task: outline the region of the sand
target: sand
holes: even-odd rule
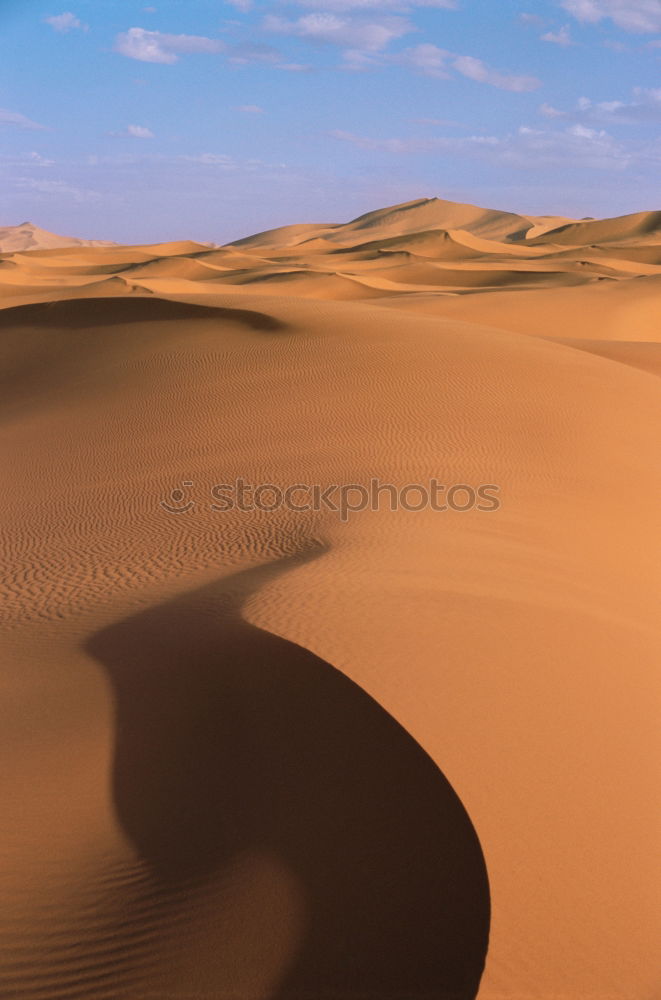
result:
[[[658,558],[661,242],[658,213],[589,222],[512,215],[431,199],[372,213],[345,225],[291,226],[217,248],[194,244],[13,249],[0,255],[1,434],[8,474],[2,498],[3,697],[2,702],[2,995],[28,1000],[199,997],[267,1000],[651,1000],[658,996],[659,684]],[[212,488],[238,479],[284,487],[294,483],[496,484],[502,506],[495,512],[378,509],[355,513],[213,510]]]

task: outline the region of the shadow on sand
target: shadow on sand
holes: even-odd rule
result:
[[[247,623],[240,615],[244,599],[279,573],[300,563],[300,557],[251,569],[124,620],[94,635],[86,647],[108,672],[117,704],[113,789],[116,812],[124,830],[157,877],[168,885],[206,878],[247,848],[267,848],[296,874],[306,897],[306,927],[299,952],[277,994],[278,999],[311,998],[402,1000],[473,1000],[477,992],[487,950],[490,908],[487,875],[479,840],[459,799],[431,758],[388,713],[347,677],[308,650]]]

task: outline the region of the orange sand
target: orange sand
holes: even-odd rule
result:
[[[660,213],[589,222],[531,218],[433,200],[378,211],[346,225],[292,226],[217,248],[188,243],[134,247],[72,245],[21,249],[16,232],[0,230],[1,440],[8,471],[2,501],[3,606],[2,791],[2,995],[30,1000],[196,996],[242,1000],[466,1000],[476,995],[484,957],[491,893],[490,940],[479,1000],[651,1000],[658,996],[659,577],[658,559],[661,255]],[[440,483],[499,484],[499,512],[364,511],[344,523],[334,513],[212,511],[211,488],[241,477],[251,483]],[[194,508],[174,515],[160,505],[184,481]]]

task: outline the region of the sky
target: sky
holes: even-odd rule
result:
[[[343,222],[371,210],[416,198],[437,197],[528,214],[610,216],[661,208],[661,0],[171,0],[158,0],[152,5],[126,0],[21,0],[0,0],[0,226],[30,221],[59,234],[132,243],[187,239],[221,243],[273,227],[296,222]]]

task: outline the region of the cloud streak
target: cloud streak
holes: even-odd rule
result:
[[[657,156],[655,149],[627,147],[602,130],[596,130],[577,124],[563,130],[543,130],[522,126],[516,132],[503,136],[432,137],[399,139],[395,138],[382,139],[363,136],[341,130],[329,132],[330,137],[368,151],[378,151],[394,154],[437,154],[485,160],[491,164],[523,170],[569,166],[582,169],[613,171],[623,171],[633,164]]]
[[[46,130],[46,126],[40,124],[19,113],[11,111],[7,109],[0,108],[0,126],[13,126],[27,130]]]
[[[357,12],[381,12],[392,11],[402,13],[406,13],[417,7],[424,8],[454,10],[458,9],[458,3],[453,0],[292,0],[300,7],[336,13]]]
[[[182,34],[176,35],[152,31],[138,27],[132,27],[128,31],[118,35],[115,42],[115,51],[129,58],[145,62],[165,64],[177,63],[181,54],[216,54],[224,51],[225,46],[222,41],[208,37]]]
[[[541,35],[541,40],[551,43],[566,47],[571,46],[575,44],[571,36],[569,25],[565,25],[557,31],[549,31]]]
[[[562,0],[561,6],[578,20],[584,23],[596,24],[606,19],[612,20],[615,25],[627,31],[635,33],[648,33],[661,31],[661,0]]]
[[[367,50],[359,48],[345,50],[343,69],[363,71],[386,66],[401,66],[419,74],[438,79],[453,79],[453,71],[473,81],[511,92],[525,92],[535,90],[541,86],[541,81],[535,76],[504,73],[489,66],[481,60],[471,56],[457,54],[441,48],[431,43],[422,43],[394,52],[383,52],[376,49]]]
[[[55,32],[62,33],[67,33],[74,30],[79,30],[88,31],[88,26],[80,21],[78,17],[71,12],[64,12],[64,13],[44,18],[44,22],[52,27]]]
[[[19,190],[28,191],[35,195],[43,195],[55,198],[64,198],[78,204],[91,203],[97,203],[103,201],[104,197],[100,192],[76,186],[62,180],[48,180],[20,177],[15,179],[15,185]]]
[[[141,139],[151,139],[155,137],[154,133],[149,128],[138,125],[129,125],[126,131],[129,136]]]
[[[371,52],[378,52],[384,50],[390,42],[415,30],[414,26],[408,19],[398,16],[389,16],[373,19],[353,18],[325,12],[317,12],[304,15],[295,20],[288,20],[277,15],[266,15],[261,26],[268,32],[302,38],[312,42],[332,44],[352,50]]]
[[[541,106],[540,111],[546,118],[571,121],[581,124],[634,125],[661,123],[661,89],[636,87],[632,92],[632,98],[627,101],[619,100],[595,102],[586,97],[580,98],[575,107],[567,112],[546,103]]]
[[[453,67],[462,75],[474,81],[487,84],[500,89],[516,92],[524,92],[534,90],[541,86],[541,81],[532,76],[504,74],[489,67],[481,60],[470,56],[458,56],[452,63]]]

